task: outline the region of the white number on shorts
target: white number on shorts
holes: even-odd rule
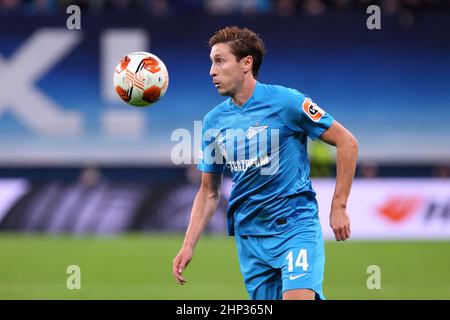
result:
[[[307,259],[307,250],[305,249],[300,249],[299,253],[295,262],[295,267],[302,267],[303,271],[307,271],[308,266]],[[293,251],[291,250],[288,254],[286,258],[288,261],[288,272],[292,272],[294,267],[293,262]]]

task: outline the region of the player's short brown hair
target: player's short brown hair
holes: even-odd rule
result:
[[[236,26],[232,26],[221,29],[215,32],[213,36],[210,38],[208,43],[211,49],[215,44],[222,43],[226,43],[230,45],[231,51],[238,61],[249,55],[253,57],[253,61],[252,72],[255,79],[256,79],[266,50],[262,39],[253,31],[247,28],[240,28]]]

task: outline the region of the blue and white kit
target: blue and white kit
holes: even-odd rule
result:
[[[227,218],[229,235],[235,235],[240,267],[250,299],[280,299],[284,291],[303,288],[314,290],[317,298],[323,299],[322,286],[324,267],[324,247],[315,194],[309,178],[309,164],[307,150],[307,137],[316,140],[332,125],[333,118],[306,96],[296,90],[276,85],[268,85],[257,82],[252,95],[242,106],[236,106],[230,98],[218,105],[205,116],[202,129],[203,135],[201,158],[198,168],[204,172],[222,173],[227,165],[231,170],[233,185],[230,197]]]

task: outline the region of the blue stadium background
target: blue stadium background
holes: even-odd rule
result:
[[[122,149],[126,154],[125,161],[121,156],[119,163],[171,166],[170,151],[175,143],[169,140],[171,133],[177,128],[193,129],[193,121],[200,120],[208,110],[221,101],[210,81],[207,40],[214,30],[227,25],[238,25],[253,28],[264,38],[268,49],[259,80],[296,88],[312,97],[324,108],[356,134],[361,144],[360,159],[387,164],[423,164],[448,163],[450,158],[450,142],[448,138],[448,123],[450,119],[450,23],[447,15],[438,13],[420,15],[415,24],[407,28],[400,26],[394,17],[383,17],[382,30],[368,30],[365,26],[368,15],[362,10],[358,12],[331,13],[318,17],[306,15],[288,19],[269,15],[244,17],[240,16],[210,17],[202,15],[196,16],[150,17],[146,14],[130,13],[96,15],[88,14],[82,15],[82,31],[78,31],[81,41],[47,73],[34,84],[65,110],[79,111],[84,123],[81,135],[72,137],[44,136],[32,130],[7,108],[0,116],[0,140],[3,146],[0,164],[7,167],[18,161],[32,166],[34,162],[25,160],[27,149],[43,156],[42,164],[46,165],[45,154],[55,152],[62,155],[61,162],[48,157],[48,164],[79,165],[88,160],[97,164],[115,164],[114,158],[120,153],[112,152],[112,156],[88,156],[99,150],[112,151]],[[141,50],[152,51],[164,60],[170,72],[170,86],[166,97],[152,108],[135,110],[119,101],[106,101],[102,95],[100,72],[102,33],[112,29],[134,30],[141,29],[148,34],[150,46]],[[7,63],[18,49],[35,33],[43,28],[56,28],[64,30],[67,15],[60,14],[56,16],[20,17],[3,16],[0,23],[0,53]],[[102,133],[100,116],[106,110],[118,110],[131,113],[139,112],[145,119],[146,127],[139,137],[123,141],[124,137],[108,138]],[[3,88],[15,85],[14,79]],[[69,155],[63,155],[77,153],[76,161]],[[26,106],[32,114],[32,106]]]

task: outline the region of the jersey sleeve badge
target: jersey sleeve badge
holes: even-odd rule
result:
[[[305,114],[312,120],[317,123],[324,115],[325,113],[326,112],[322,109],[315,103],[309,98],[305,98],[305,99],[302,105],[302,109]]]

